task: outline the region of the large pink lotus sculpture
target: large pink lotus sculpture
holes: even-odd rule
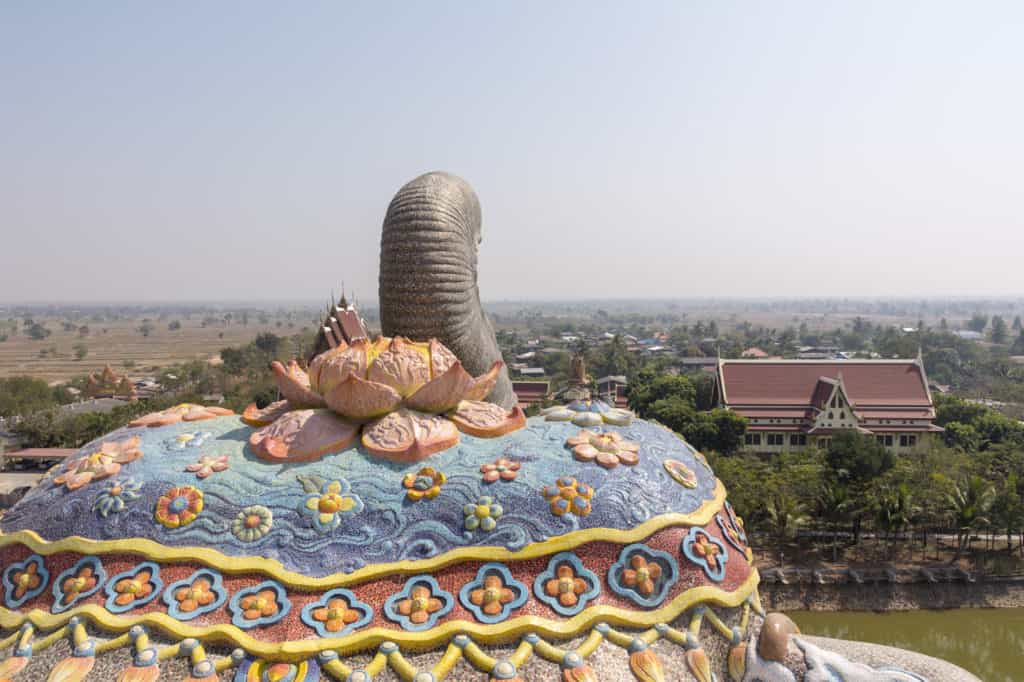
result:
[[[420,460],[459,443],[460,431],[479,437],[495,437],[525,426],[525,414],[517,407],[510,411],[482,400],[493,390],[503,364],[499,359],[486,374],[473,378],[452,352],[434,338],[427,342],[413,342],[401,337],[380,337],[374,342],[362,340],[349,345],[344,344],[319,355],[310,364],[308,375],[294,359],[286,366],[276,361],[270,365],[283,399],[260,410],[251,404],[242,417],[250,425],[261,427],[249,438],[256,455],[269,460],[307,461],[346,447],[362,432],[362,445],[369,453],[392,461],[409,462]]]

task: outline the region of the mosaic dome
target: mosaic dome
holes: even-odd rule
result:
[[[593,399],[579,399],[527,420],[518,406],[474,285],[480,208],[467,184],[446,174],[428,174],[403,187],[389,209],[382,242],[381,289],[383,339],[337,343],[308,362],[272,365],[282,401],[237,415],[220,408],[188,404],[151,414],[87,445],[48,476],[0,519],[0,679],[117,679],[125,682],[164,679],[288,682],[322,680],[562,679],[571,682],[629,675],[644,682],[664,680],[669,665],[705,682],[718,679],[796,680],[783,664],[799,645],[804,661],[824,660],[836,679],[870,679],[804,640],[784,617],[765,620],[745,531],[704,457],[671,431]],[[924,679],[889,669],[886,680]]]

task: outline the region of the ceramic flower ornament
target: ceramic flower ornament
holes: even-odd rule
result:
[[[52,480],[56,486],[65,486],[69,490],[75,490],[94,480],[105,478],[118,474],[121,469],[121,465],[135,460],[142,456],[142,452],[139,448],[139,437],[135,436],[125,440],[113,442],[104,442],[93,451],[72,461],[63,472]]]
[[[326,453],[348,447],[360,434],[363,447],[375,456],[398,462],[415,462],[459,443],[459,431],[481,437],[499,436],[525,426],[525,415],[518,407],[510,411],[482,400],[493,390],[503,365],[498,360],[486,374],[473,378],[453,353],[437,340],[413,342],[401,337],[380,337],[375,341],[360,340],[350,345],[345,343],[315,357],[306,373],[297,362],[272,363],[273,377],[284,399],[261,410],[251,405],[243,414],[243,421],[260,428],[249,439],[255,453],[264,459],[296,461],[316,459]]]

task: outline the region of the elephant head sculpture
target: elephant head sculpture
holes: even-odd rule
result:
[[[379,279],[379,296],[382,331],[384,335],[423,339],[437,338],[454,353],[473,376],[486,372],[501,355],[492,325],[481,307],[477,282],[477,254],[481,236],[481,212],[478,198],[469,184],[460,178],[444,172],[431,172],[415,178],[400,189],[390,203],[383,223]],[[506,368],[503,368],[495,387],[485,400],[510,409],[517,403]]]

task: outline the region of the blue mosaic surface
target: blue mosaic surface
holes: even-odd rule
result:
[[[53,485],[49,477],[4,515],[0,527],[5,533],[29,528],[50,541],[74,534],[92,539],[147,538],[169,546],[211,546],[228,555],[261,556],[280,561],[288,569],[313,576],[352,571],[371,564],[432,557],[455,548],[472,545],[503,546],[512,550],[575,530],[598,527],[628,529],[664,512],[692,512],[713,496],[715,476],[689,446],[662,426],[637,420],[631,426],[595,428],[619,431],[625,438],[641,443],[640,464],[606,470],[595,464],[576,462],[564,444],[580,427],[532,418],[524,429],[494,440],[462,435],[459,445],[413,465],[388,464],[354,447],[306,464],[273,464],[255,458],[246,442],[253,429],[234,416],[157,428],[122,429],[100,440],[116,440],[139,434],[144,457],[124,465],[116,478],[131,478],[142,484],[138,499],[128,501],[123,510],[102,517],[93,506],[111,478],[93,482],[74,492]],[[297,477],[345,478],[364,506],[326,533],[316,529],[309,513],[301,511],[308,494]],[[170,530],[154,521],[153,507],[160,494],[177,485],[192,485],[204,492],[204,509],[194,523]],[[565,474],[593,487],[592,514],[554,516],[539,490]],[[437,499],[409,502],[401,483],[404,475],[429,465],[445,473],[447,479]],[[233,535],[232,524],[242,508],[258,503],[272,510],[274,524],[268,533],[254,542],[244,542]],[[463,507],[486,494],[505,510],[493,532],[466,532]],[[516,480],[484,484],[479,467],[500,457],[522,461]],[[201,455],[228,456],[231,468],[202,479],[184,469]],[[672,480],[661,464],[667,457],[681,460],[696,472],[699,485],[690,490]],[[174,447],[175,435],[194,432],[210,432],[201,447]]]

